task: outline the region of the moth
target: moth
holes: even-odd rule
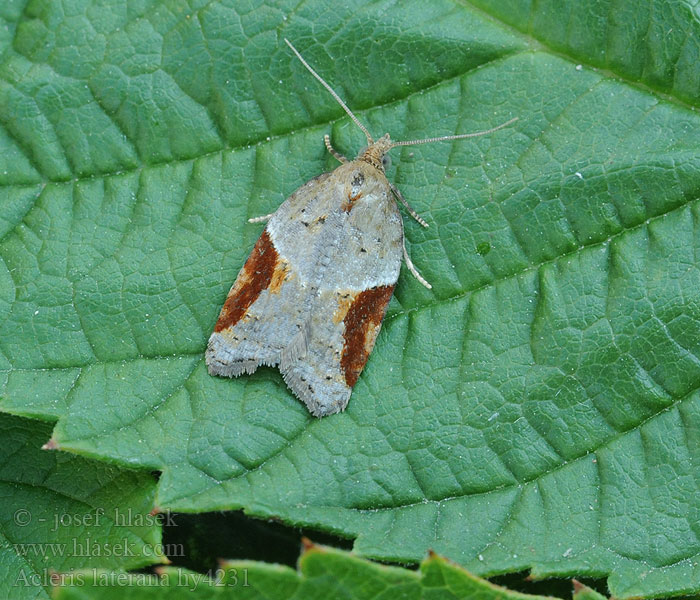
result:
[[[325,80],[305,60],[291,43],[284,39],[295,55],[340,105],[367,138],[367,146],[352,162],[334,150],[327,135],[323,136],[326,148],[342,164],[333,171],[316,176],[291,194],[274,213],[248,220],[267,223],[229,292],[207,345],[206,362],[210,374],[232,377],[253,372],[261,365],[278,367],[286,384],[314,416],[321,417],[343,411],[373,348],[395,286],[403,258],[410,272],[429,290],[432,286],[419,274],[406,251],[402,218],[396,200],[400,201],[415,220],[426,228],[428,224],[413,210],[396,187],[385,177],[386,153],[394,147],[474,137],[489,134],[514,122],[518,117],[486,131],[408,141],[392,141],[388,133],[376,140]]]

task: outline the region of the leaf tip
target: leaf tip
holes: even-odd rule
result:
[[[312,542],[308,537],[302,536],[301,541],[304,553],[315,549],[319,549],[319,546],[318,546]]]
[[[58,444],[56,440],[54,438],[50,438],[41,448],[43,450],[56,450],[60,449]]]

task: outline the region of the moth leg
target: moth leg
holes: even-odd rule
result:
[[[330,154],[334,156],[339,162],[344,163],[348,162],[348,159],[344,156],[336,151],[331,145],[330,138],[327,133],[324,137],[324,142],[326,147]]]
[[[418,281],[428,289],[432,289],[432,285],[425,280],[420,274],[412,262],[407,252],[405,244],[405,239],[406,238],[402,239],[403,253],[405,261],[407,266],[410,271]]]
[[[274,212],[266,215],[256,217],[247,219],[248,223],[253,223],[266,222],[275,214]]]
[[[411,216],[421,225],[426,228],[429,226],[427,222],[418,215],[414,209],[410,206],[401,193],[392,183],[389,183],[390,187],[392,191],[396,197],[406,208]]]

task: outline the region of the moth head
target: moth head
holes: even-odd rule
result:
[[[390,135],[387,133],[376,141],[367,140],[370,144],[359,152],[357,159],[368,163],[383,173],[391,166],[391,160],[387,152],[393,147],[393,143],[390,138]]]

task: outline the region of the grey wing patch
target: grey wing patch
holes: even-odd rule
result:
[[[289,352],[284,352],[279,367],[286,383],[316,417],[320,417],[343,411],[374,344],[400,268],[403,231],[401,219],[386,180],[375,176],[372,168],[354,161],[336,169],[318,192],[308,196],[306,202],[284,211],[270,222],[270,231],[277,245],[300,269],[301,279],[308,284],[305,336],[296,338]]]
[[[294,393],[306,406],[313,416],[322,417],[341,412],[345,409],[353,390],[342,383],[333,381],[329,382],[325,381],[326,376],[320,376],[317,370],[308,362],[298,362],[286,369],[280,368],[284,381]]]
[[[323,293],[315,303],[313,313],[307,317],[305,330],[307,334],[304,341],[305,350],[304,354],[284,353],[279,368],[286,383],[294,393],[307,407],[314,416],[321,417],[342,411],[347,406],[352,390],[347,384],[341,368],[341,360],[344,341],[342,320],[338,321],[338,303],[335,298],[338,294]]]
[[[321,417],[343,411],[347,405],[353,388],[358,379],[373,348],[394,289],[393,285],[375,287],[362,291],[322,291],[314,307],[314,311],[309,322],[310,335],[306,341],[306,355],[281,360],[279,367],[287,384],[304,403],[313,415]]]
[[[261,235],[228,294],[213,332],[209,340],[205,358],[208,369],[211,374],[233,377],[245,373],[253,373],[259,365],[273,366],[279,364],[282,351],[295,336],[300,316],[294,312],[300,309],[299,298],[301,291],[293,269],[287,260],[277,252],[266,229]]]
[[[275,366],[280,363],[282,352],[289,347],[299,352],[298,334],[301,326],[301,313],[305,304],[304,291],[300,281],[298,269],[294,268],[287,256],[276,245],[268,223],[230,290],[212,334],[209,339],[205,357],[208,369],[211,374],[231,377],[254,372],[260,365]],[[283,218],[290,212],[299,212],[308,201],[308,197],[315,197],[331,173],[324,173],[308,181],[295,191],[271,216],[272,220]]]
[[[308,321],[299,324],[299,329],[282,351],[279,361],[281,365],[295,362],[302,359],[306,356],[308,349],[308,341],[310,336],[309,325]]]

